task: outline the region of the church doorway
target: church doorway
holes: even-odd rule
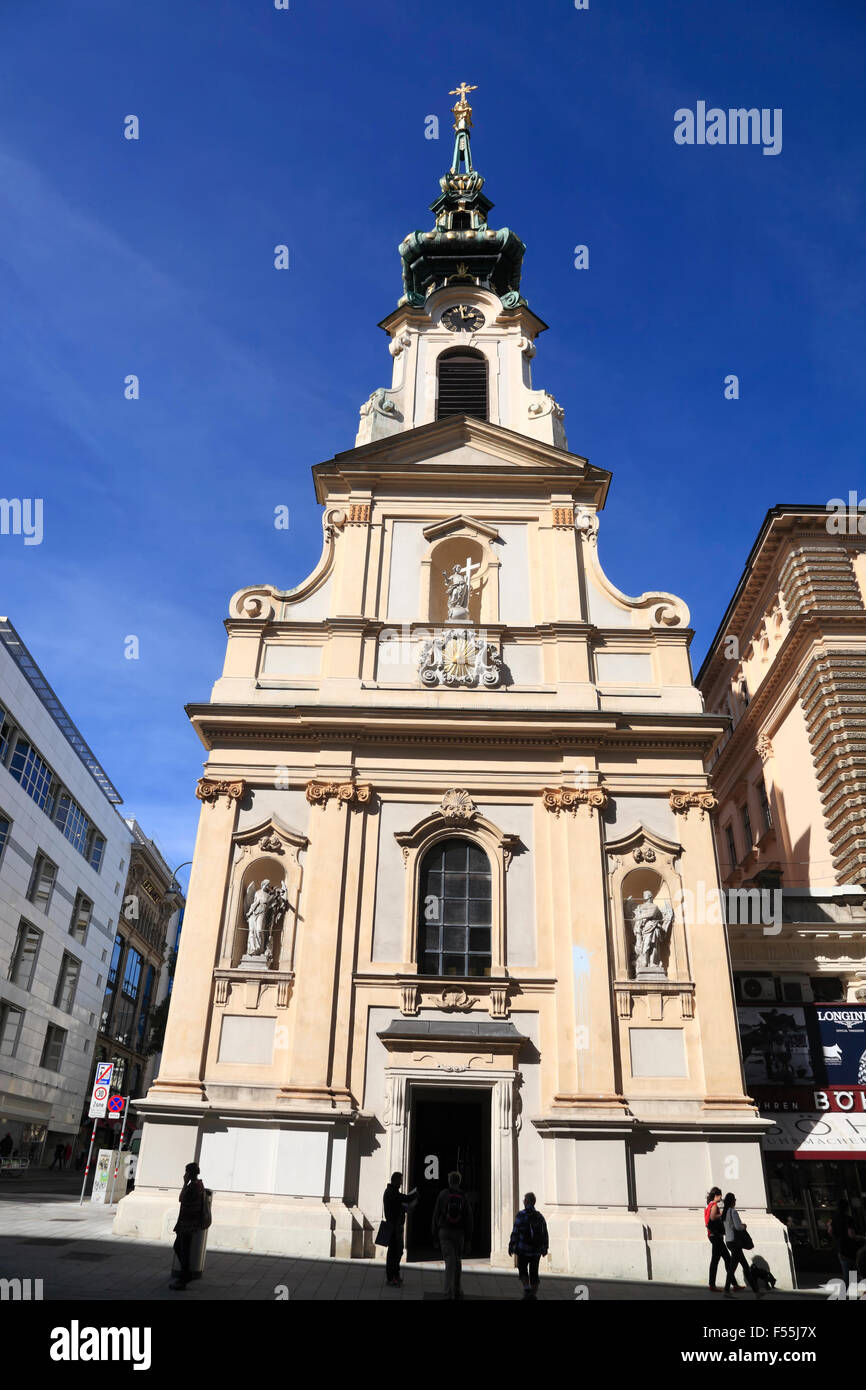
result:
[[[404,1182],[404,1190],[417,1186],[419,1202],[409,1215],[407,1223],[407,1258],[417,1260],[438,1259],[440,1254],[433,1248],[431,1228],[433,1210],[437,1196],[447,1185],[448,1171],[457,1170],[461,1173],[463,1189],[471,1204],[474,1222],[472,1245],[464,1252],[468,1258],[487,1258],[491,1251],[491,1092],[486,1089],[451,1087],[413,1087],[411,1091],[410,1122],[410,1170]]]

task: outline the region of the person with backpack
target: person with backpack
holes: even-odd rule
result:
[[[756,1283],[751,1268],[746,1259],[744,1250],[753,1248],[751,1238],[736,1208],[736,1196],[730,1192],[724,1196],[722,1212],[725,1234],[725,1240],[729,1253],[729,1262],[724,1294],[730,1296],[729,1290],[735,1287],[736,1268],[742,1266],[749,1288],[759,1297],[763,1296]]]
[[[439,1194],[435,1203],[432,1222],[433,1243],[440,1248],[445,1265],[444,1292],[446,1299],[459,1299],[463,1297],[461,1288],[462,1258],[465,1249],[471,1242],[473,1226],[472,1212],[468,1201],[461,1189],[462,1181],[459,1172],[453,1171],[448,1174],[448,1187]]]
[[[508,1253],[517,1255],[519,1279],[524,1289],[524,1300],[536,1300],[538,1295],[540,1258],[548,1253],[548,1233],[545,1218],[537,1211],[535,1193],[529,1192],[524,1197],[524,1209],[517,1213],[509,1242]]]
[[[730,1271],[730,1258],[725,1241],[725,1230],[722,1212],[722,1192],[718,1186],[711,1188],[707,1195],[704,1217],[707,1233],[711,1246],[711,1252],[708,1287],[712,1291],[720,1291],[715,1281],[720,1260],[724,1263],[726,1277]],[[743,1287],[734,1282],[732,1286],[737,1289]]]

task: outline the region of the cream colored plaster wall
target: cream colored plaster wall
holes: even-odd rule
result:
[[[781,824],[786,862],[783,866],[784,885],[810,884],[814,888],[833,885],[835,881],[831,850],[825,826],[823,809],[818,792],[812,752],[800,701],[794,701],[782,724],[771,733],[773,755],[770,768],[774,789],[774,811]]]
[[[321,621],[329,616],[333,587],[333,572],[313,593],[301,599],[295,600],[287,599],[285,617],[291,621],[301,621],[305,622]]]
[[[528,528],[526,524],[491,521],[488,524],[495,526],[501,536],[501,543],[495,547],[501,566],[499,574],[500,602],[500,621],[511,626],[528,625],[533,621],[530,600],[530,580],[528,550]]]
[[[421,565],[430,544],[424,536],[422,522],[395,520],[392,526],[387,614],[387,622],[410,623],[420,620],[419,605]]]
[[[242,807],[238,813],[237,830],[242,831],[266,821],[273,816],[277,817],[286,827],[304,835],[309,834],[311,807],[302,788],[279,789],[275,786],[256,786],[250,789],[250,804]],[[274,780],[280,774],[281,768],[277,763],[272,772]]]

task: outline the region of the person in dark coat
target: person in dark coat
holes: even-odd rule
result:
[[[473,1217],[469,1202],[462,1190],[462,1180],[459,1172],[453,1171],[448,1174],[448,1187],[439,1193],[434,1208],[432,1223],[433,1245],[440,1248],[445,1266],[444,1291],[446,1299],[461,1299],[463,1295],[461,1290],[462,1256],[466,1247],[470,1246],[473,1228]]]
[[[8,1158],[11,1154],[14,1146],[14,1142],[10,1133],[7,1133],[0,1143],[0,1158]]]
[[[192,1243],[195,1235],[207,1225],[207,1214],[205,1189],[199,1177],[200,1169],[196,1163],[188,1163],[185,1169],[183,1186],[179,1196],[180,1209],[179,1218],[174,1228],[176,1235],[174,1249],[180,1269],[177,1279],[168,1286],[173,1290],[183,1291],[192,1277],[191,1262]]]
[[[524,1197],[524,1209],[517,1213],[509,1242],[508,1253],[517,1256],[519,1277],[524,1289],[524,1300],[537,1300],[539,1282],[539,1263],[541,1258],[548,1253],[548,1233],[545,1219],[536,1207],[536,1195],[530,1191]]]
[[[56,1166],[62,1169],[64,1156],[65,1147],[62,1143],[58,1143],[55,1147],[54,1156],[50,1168],[52,1171]]]
[[[413,1207],[418,1199],[415,1190],[408,1194],[401,1193],[402,1173],[394,1172],[384,1192],[383,1199],[383,1213],[385,1221],[391,1225],[391,1238],[387,1246],[386,1267],[386,1283],[393,1287],[399,1287],[403,1282],[399,1275],[400,1264],[404,1251],[404,1225],[407,1211]]]

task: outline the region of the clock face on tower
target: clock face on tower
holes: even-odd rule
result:
[[[445,327],[452,331],[477,331],[484,326],[485,320],[481,312],[473,306],[465,304],[460,304],[451,307],[443,313],[441,321]]]

